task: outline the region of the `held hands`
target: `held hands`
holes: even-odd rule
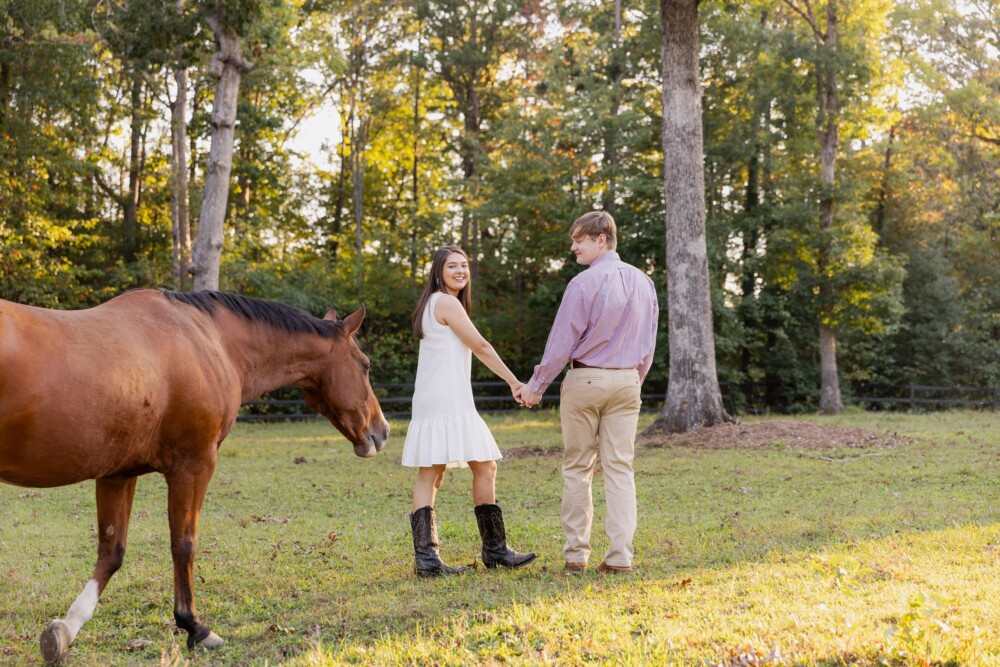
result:
[[[532,391],[527,385],[522,384],[513,391],[514,398],[521,405],[530,408],[532,408],[540,402],[542,396],[541,393]]]
[[[520,392],[524,384],[516,380],[509,384],[512,394],[515,400],[520,406],[524,406],[524,402],[522,400],[520,396]]]

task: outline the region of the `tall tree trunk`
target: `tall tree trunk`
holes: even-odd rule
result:
[[[205,20],[216,35],[217,49],[210,63],[209,72],[217,80],[211,117],[212,137],[205,178],[205,184],[192,267],[195,290],[217,290],[219,286],[219,273],[224,235],[224,224],[229,192],[239,88],[242,76],[252,68],[252,64],[242,57],[239,36],[230,28],[224,26],[217,16],[212,15]]]
[[[621,45],[622,15],[622,0],[615,0],[613,9],[614,13],[614,32],[612,49],[609,60],[608,72],[611,100],[609,115],[604,124],[604,163],[607,170],[607,182],[602,197],[602,208],[614,217],[617,213],[617,171],[619,163],[618,140],[618,119],[622,97],[621,83],[625,70],[625,55]]]
[[[474,211],[479,195],[479,171],[477,162],[480,145],[481,129],[479,94],[475,84],[480,74],[480,70],[474,66],[469,73],[470,84],[467,93],[464,112],[464,135],[462,145],[463,181],[462,246],[470,256],[470,269],[473,279],[477,278],[479,273],[479,231],[478,218]],[[473,17],[473,37],[475,34],[475,17]]]
[[[191,235],[190,230],[187,153],[187,106],[188,72],[186,67],[178,66],[174,71],[177,92],[176,97],[171,106],[171,139],[172,159],[171,204],[173,251],[173,280],[175,289],[184,291],[189,283],[188,268],[191,261]]]
[[[345,204],[345,197],[347,174],[349,168],[348,153],[352,123],[349,115],[341,114],[340,142],[337,148],[340,167],[337,180],[335,200],[333,210],[333,218],[328,245],[328,250],[332,257],[336,258],[340,243],[339,236],[343,229],[343,212]],[[347,97],[346,85],[340,91],[341,100]]]
[[[359,116],[352,128],[353,135],[351,139],[352,176],[353,192],[353,207],[355,222],[355,241],[357,281],[357,287],[359,299],[363,293],[364,277],[363,252],[363,209],[365,157],[365,144],[367,140],[368,118]]]
[[[141,72],[133,70],[131,74],[132,82],[130,95],[131,111],[129,165],[127,193],[123,199],[123,235],[124,241],[123,258],[126,263],[134,262],[138,249],[138,227],[137,216],[140,194],[140,166],[143,125],[143,78]]]
[[[833,291],[827,272],[829,264],[829,244],[833,226],[836,158],[839,147],[839,103],[834,56],[837,50],[838,30],[837,1],[827,0],[827,22],[825,34],[817,35],[817,47],[823,52],[818,60],[817,75],[817,92],[819,108],[817,123],[821,152],[820,179],[823,192],[820,207],[821,246],[817,266],[820,279],[820,306],[819,343],[821,370],[820,412],[824,414],[837,414],[843,411],[836,354],[836,334],[831,322]]]
[[[698,0],[660,0],[661,20],[664,122],[663,126],[667,284],[668,288],[669,380],[667,397],[660,415],[647,431],[682,432],[732,421],[722,403],[716,368],[705,224],[706,217],[700,79],[698,60]]]
[[[469,66],[467,74],[467,87],[465,99],[464,118],[465,135],[463,139],[463,161],[464,193],[462,230],[463,246],[470,256],[470,272],[474,281],[479,275],[479,257],[480,235],[478,215],[473,210],[478,204],[480,186],[478,161],[481,137],[481,113],[479,88],[482,71],[474,60]],[[473,12],[470,18],[469,42],[473,45],[477,45],[479,41],[479,33],[478,12]]]
[[[894,144],[898,129],[898,124],[893,124],[889,132],[883,162],[883,170],[881,182],[879,187],[878,200],[875,214],[874,229],[879,239],[879,243],[884,243],[886,211],[890,193],[890,182]]]
[[[412,200],[412,209],[410,238],[411,268],[410,277],[412,286],[416,286],[419,267],[418,252],[418,241],[420,225],[419,169],[420,151],[420,124],[421,75],[419,68],[414,65],[413,132],[413,141],[412,172],[411,176],[412,184],[411,196]],[[422,54],[420,36],[420,31],[418,28],[417,41],[417,58],[422,60]]]
[[[741,260],[741,298],[738,313],[745,331],[752,332],[760,329],[760,312],[758,303],[757,284],[758,267],[757,248],[761,238],[765,234],[761,212],[764,148],[767,142],[765,138],[770,126],[769,111],[771,104],[771,95],[763,92],[764,88],[761,84],[761,78],[758,74],[753,79],[752,91],[753,97],[752,104],[753,114],[750,120],[749,156],[747,162],[747,180],[744,204],[745,225],[743,231],[743,244]],[[746,339],[742,347],[741,372],[744,383],[743,393],[748,404],[753,402],[753,389],[751,381],[752,350]],[[762,30],[766,27],[768,11],[762,10],[758,24]],[[759,62],[760,43],[751,55],[754,62]]]
[[[817,250],[816,272],[819,285],[819,302],[818,306],[820,369],[821,384],[819,412],[823,414],[837,414],[843,411],[836,354],[836,334],[832,315],[833,309],[834,291],[828,272],[830,264],[829,256],[834,216],[835,176],[836,157],[839,149],[839,102],[836,71],[838,32],[837,0],[827,0],[825,31],[818,23],[809,2],[804,2],[802,8],[793,0],[784,0],[785,4],[806,21],[810,28],[816,52],[817,134],[820,146],[820,190],[819,215],[820,241]]]

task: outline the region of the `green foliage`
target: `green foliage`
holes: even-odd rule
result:
[[[886,635],[893,652],[905,659],[914,659],[925,665],[931,665],[932,641],[935,636],[948,633],[953,630],[946,621],[951,602],[948,598],[922,592],[918,592],[907,601],[908,608],[894,625],[887,630]]]
[[[810,558],[809,564],[816,577],[829,583],[835,588],[849,594],[859,592],[861,578],[873,574],[873,570],[863,566],[856,557],[842,554],[838,554],[833,556],[815,555]]]
[[[620,254],[653,276],[666,304],[663,170],[659,12],[655,3],[625,3],[616,27],[613,2],[280,2],[276,0],[199,0],[195,2],[3,0],[0,43],[0,296],[37,305],[76,309],[103,301],[126,288],[172,284],[169,110],[175,65],[189,69],[190,211],[199,211],[211,120],[211,13],[237,32],[254,67],[242,80],[221,287],[290,303],[320,315],[332,305],[344,313],[365,302],[369,312],[363,337],[383,381],[408,381],[416,364],[408,324],[432,252],[465,236],[477,265],[474,319],[511,367],[524,377],[538,361],[565,284],[579,271],[568,251],[567,227],[583,211],[606,207],[618,220]],[[818,317],[837,328],[838,360],[844,382],[997,385],[1000,381],[1000,191],[996,6],[927,0],[868,0],[843,6],[839,49],[827,55],[786,1],[757,0],[700,4],[708,248],[718,368],[736,409],[800,412],[816,409]],[[815,75],[832,67],[839,77],[841,145],[836,189],[829,194],[819,183]],[[329,145],[292,143],[297,132],[321,109],[330,116]],[[664,320],[651,380],[665,383],[669,353]],[[820,230],[818,199],[830,194],[836,203],[832,228]],[[134,220],[128,217],[132,171],[139,187]],[[129,154],[134,130],[139,154]],[[490,375],[476,364],[477,380]]]

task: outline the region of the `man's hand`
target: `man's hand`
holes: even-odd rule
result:
[[[527,385],[522,385],[517,391],[517,397],[520,403],[527,407],[532,408],[540,402],[542,395],[541,393],[532,391]]]

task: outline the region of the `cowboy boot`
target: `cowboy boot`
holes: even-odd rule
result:
[[[430,577],[459,574],[465,571],[466,567],[451,567],[441,561],[440,557],[434,510],[432,506],[425,506],[410,515],[410,519],[415,553],[415,573],[420,577]]]
[[[494,568],[500,565],[510,568],[517,568],[533,561],[536,557],[535,553],[521,553],[507,547],[502,510],[498,504],[485,504],[474,507],[479,530],[482,540],[482,561],[487,568]]]

